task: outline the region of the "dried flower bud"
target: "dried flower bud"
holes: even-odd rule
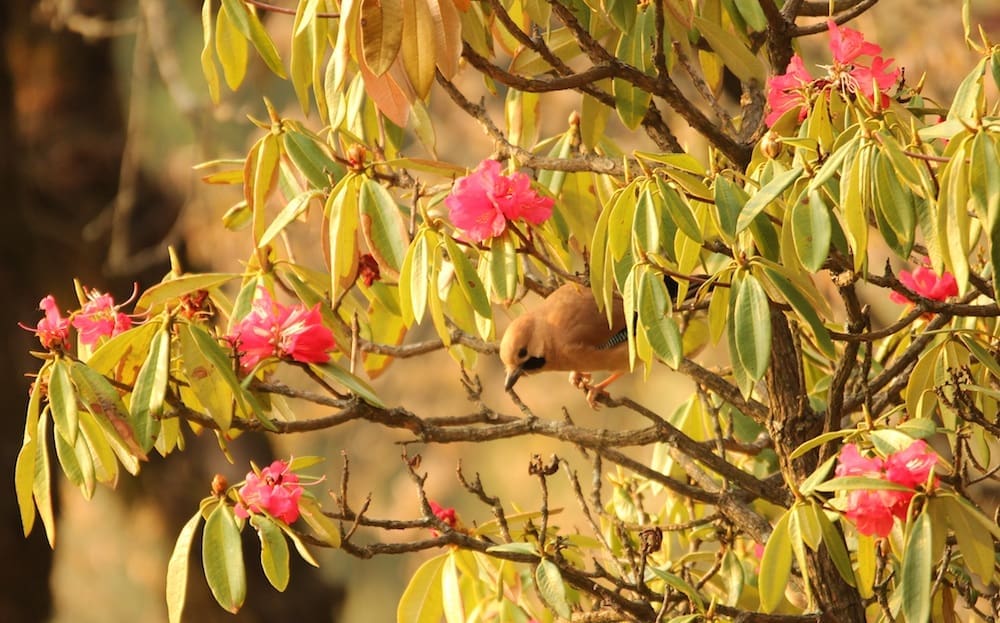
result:
[[[783,147],[780,137],[777,133],[772,130],[767,132],[763,137],[760,144],[762,153],[763,153],[770,159],[775,159],[781,154]]]
[[[211,487],[212,494],[217,497],[223,497],[228,487],[228,481],[222,474],[215,474],[212,480]]]

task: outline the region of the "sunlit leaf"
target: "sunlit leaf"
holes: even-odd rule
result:
[[[566,592],[566,587],[559,568],[552,562],[547,559],[541,559],[535,569],[535,580],[540,596],[547,605],[561,617],[569,619],[571,614]]]
[[[200,510],[189,519],[179,533],[167,566],[166,589],[166,600],[169,623],[181,623],[186,597],[190,552],[195,533],[202,517]]]
[[[221,607],[234,614],[239,611],[246,597],[246,579],[240,532],[232,508],[226,504],[218,504],[208,517],[204,526],[202,545],[202,559],[206,579],[213,595]]]
[[[257,532],[261,546],[261,564],[266,577],[273,587],[279,591],[284,591],[288,584],[290,576],[290,559],[288,546],[282,531],[270,517],[258,514],[253,514],[249,520]]]
[[[449,554],[445,553],[435,557],[423,563],[413,574],[398,603],[396,619],[397,623],[438,623],[444,614],[441,587],[441,581],[442,569]]]
[[[933,564],[931,543],[933,526],[927,513],[921,513],[916,517],[909,531],[903,553],[900,575],[900,584],[902,612],[908,622],[918,622],[929,621],[931,612],[931,585]]]
[[[790,511],[782,515],[775,526],[767,542],[761,559],[760,568],[767,571],[758,576],[758,588],[760,595],[760,605],[762,610],[767,613],[774,612],[781,603],[789,580],[791,570],[793,554],[788,528],[789,519],[791,515]]]

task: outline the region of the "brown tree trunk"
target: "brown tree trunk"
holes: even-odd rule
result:
[[[809,406],[800,363],[801,359],[786,319],[782,312],[772,309],[772,344],[771,363],[766,376],[771,416],[768,426],[785,480],[793,489],[817,467],[818,451],[814,450],[794,460],[788,457],[798,446],[822,432],[823,422]],[[808,569],[802,571],[807,575],[824,622],[829,623],[865,623],[864,604],[858,591],[846,582],[836,568],[825,547],[821,547],[816,553],[806,547]]]

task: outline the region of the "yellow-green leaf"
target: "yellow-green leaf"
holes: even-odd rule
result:
[[[758,585],[761,609],[766,613],[774,612],[782,602],[791,571],[793,553],[788,528],[791,512],[788,511],[779,519],[766,543],[760,566],[765,572],[758,577]]]
[[[225,504],[218,504],[208,517],[203,531],[202,557],[205,576],[212,593],[219,605],[231,613],[238,612],[246,597],[246,580],[240,531],[231,507]]]
[[[444,614],[441,590],[441,580],[442,570],[448,554],[442,554],[431,559],[422,564],[413,574],[401,597],[397,607],[397,623],[438,623]]]
[[[248,59],[248,46],[247,39],[241,34],[236,26],[230,19],[224,2],[220,8],[217,16],[215,45],[218,56],[223,69],[223,73],[227,84],[232,91],[236,91],[241,84],[245,76]]]
[[[166,600],[169,623],[181,623],[186,597],[190,551],[196,530],[201,520],[202,515],[200,511],[190,518],[179,533],[167,566],[166,591]]]
[[[274,520],[265,515],[253,514],[249,520],[257,531],[261,546],[261,564],[266,577],[273,587],[280,591],[284,591],[288,584],[290,575],[290,559],[288,546],[283,533]]]

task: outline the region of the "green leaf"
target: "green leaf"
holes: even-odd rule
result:
[[[261,564],[268,581],[279,591],[284,591],[288,584],[290,575],[290,559],[288,546],[283,533],[274,520],[265,515],[253,514],[249,520],[256,530],[261,544]]]
[[[536,567],[534,577],[541,598],[556,614],[565,619],[569,619],[572,614],[567,600],[566,587],[558,567],[552,562],[543,558]]]
[[[722,174],[716,177],[713,187],[715,211],[717,215],[721,232],[726,242],[734,242],[737,230],[737,222],[748,200],[747,193]]]
[[[299,502],[300,515],[317,537],[332,547],[339,548],[341,543],[341,534],[337,523],[324,514],[316,501],[303,495]]]
[[[423,563],[412,576],[401,597],[397,607],[397,623],[439,623],[444,613],[441,589],[441,580],[442,570],[448,555],[447,553],[435,557]]]
[[[449,258],[455,270],[455,279],[464,297],[472,306],[476,313],[485,318],[492,318],[492,310],[488,294],[472,263],[460,247],[451,237],[443,237]]]
[[[763,270],[765,276],[778,290],[795,311],[810,327],[816,339],[816,343],[824,354],[831,358],[836,358],[836,350],[829,332],[816,311],[799,289],[784,275],[779,271],[783,269],[779,266],[765,266]]]
[[[323,193],[318,190],[307,190],[295,196],[282,208],[268,227],[263,233],[259,242],[259,246],[264,246],[268,244],[276,237],[290,224],[301,216],[308,209],[311,202],[314,199],[322,197]]]
[[[733,305],[733,329],[738,357],[752,379],[756,381],[763,377],[770,362],[771,348],[771,327],[769,303],[766,293],[755,276],[747,273],[741,281]]]
[[[986,67],[989,57],[983,57],[971,72],[965,76],[956,91],[947,116],[947,120],[961,120],[967,122],[972,122],[985,114],[984,76]]]
[[[932,556],[932,525],[928,513],[921,513],[914,521],[910,529],[903,552],[902,567],[900,572],[901,610],[908,623],[923,623],[930,620],[932,595],[931,586],[933,561]]]
[[[135,313],[155,313],[161,306],[201,290],[215,290],[230,281],[242,277],[237,273],[201,273],[178,276],[162,282],[151,287],[142,294],[135,305]]]
[[[456,550],[450,550],[442,569],[441,586],[442,601],[446,623],[465,623],[466,618],[463,603],[456,560]]]
[[[651,66],[649,45],[653,32],[653,10],[628,7],[628,11],[633,14],[637,13],[635,27],[623,32],[616,50],[617,58],[644,72]],[[612,82],[612,90],[615,100],[615,108],[623,124],[632,131],[638,127],[646,113],[651,100],[650,93],[622,79],[615,78]]]
[[[147,459],[145,452],[136,441],[129,414],[124,405],[118,392],[107,379],[86,365],[75,361],[70,372],[79,392],[81,400],[89,412],[93,414],[104,429],[106,437],[115,453],[128,471],[133,474],[138,473],[139,465],[138,461]]]
[[[325,189],[330,186],[331,178],[337,179],[343,177],[344,168],[329,157],[323,146],[311,136],[293,129],[287,129],[283,135],[283,144],[285,152],[295,166],[309,181],[317,189]]]
[[[50,459],[48,447],[48,418],[43,415],[39,419],[35,439],[35,453],[32,492],[39,516],[45,529],[49,545],[54,548],[56,533],[56,525],[53,509]]]
[[[331,361],[324,363],[309,363],[310,368],[322,374],[328,378],[342,385],[356,395],[372,405],[378,407],[383,407],[384,405],[378,397],[375,392],[365,381],[345,370]]]
[[[822,527],[815,513],[819,509],[812,502],[796,504],[793,507],[797,528],[804,544],[812,550],[816,552],[823,539]]]
[[[826,546],[828,554],[844,580],[851,586],[856,586],[855,574],[852,568],[850,556],[845,545],[844,538],[840,531],[835,527],[821,507],[815,502],[811,502],[813,513],[819,524],[822,534],[823,542]],[[861,564],[861,556],[859,552],[859,569]],[[862,539],[863,534],[859,539],[859,544]]]
[[[726,591],[725,604],[733,607],[738,604],[746,584],[745,571],[743,565],[738,556],[734,553],[732,549],[728,549],[723,558],[721,575],[724,580]]]
[[[425,99],[434,80],[438,43],[437,31],[433,15],[427,2],[423,0],[402,0],[402,40],[401,49],[403,65],[418,98]]]
[[[245,78],[248,59],[248,47],[247,40],[240,32],[229,16],[224,3],[220,8],[217,17],[215,46],[227,85],[233,91],[237,90]]]
[[[645,270],[641,275],[638,310],[639,321],[642,331],[656,355],[663,359],[668,365],[675,369],[679,366],[683,358],[683,345],[680,330],[671,315],[672,305],[661,276],[651,271]]]
[[[280,162],[280,145],[278,135],[268,133],[256,143],[252,151],[252,156],[247,158],[247,165],[245,169],[244,192],[247,204],[252,213],[252,228],[254,240],[258,247],[263,247],[261,240],[266,228],[266,220],[265,209],[267,201],[277,186],[277,181]]]
[[[360,195],[360,220],[361,230],[370,250],[383,270],[393,277],[398,278],[409,244],[406,228],[400,209],[387,189],[372,178],[364,177],[361,182]]]
[[[884,490],[912,492],[912,489],[903,485],[892,482],[880,477],[854,476],[846,476],[842,477],[837,477],[816,486],[814,490],[828,492],[864,490]]]
[[[200,510],[186,522],[179,534],[168,562],[166,582],[166,599],[169,623],[181,623],[186,597],[190,551],[196,530],[202,517]]]
[[[787,586],[791,571],[793,552],[788,527],[792,511],[788,511],[779,519],[767,541],[761,561],[760,568],[767,571],[758,577],[758,585],[761,609],[766,613],[774,612],[781,603]]]
[[[815,491],[816,486],[824,481],[832,468],[837,456],[831,456],[816,468],[809,476],[802,480],[799,486],[799,493],[805,496],[809,495]],[[797,451],[803,447],[801,445]]]
[[[736,226],[736,234],[747,228],[754,219],[769,205],[778,199],[784,191],[790,187],[802,175],[803,169],[800,164],[791,169],[776,175],[765,185],[756,192],[745,204],[739,214]]]
[[[790,216],[794,245],[797,257],[802,265],[811,272],[818,272],[822,267],[828,255],[832,234],[832,226],[829,210],[818,191],[809,191],[807,200],[801,199],[794,204],[790,212]]]
[[[874,159],[875,167],[873,178],[874,184],[873,194],[875,215],[879,230],[889,246],[900,258],[908,259],[913,246],[917,219],[913,196],[900,182],[894,169],[888,160],[877,153]]]
[[[32,530],[36,516],[32,490],[35,476],[35,464],[38,441],[33,437],[26,438],[16,458],[14,478],[15,484],[15,490],[24,536],[28,536]]]
[[[330,268],[331,285],[330,294],[332,301],[340,300],[344,293],[356,280],[359,254],[357,236],[359,225],[358,197],[360,180],[356,174],[350,174],[342,178],[331,192],[324,209],[328,227],[327,232],[327,251]]]
[[[75,443],[78,431],[78,423],[77,398],[75,389],[71,383],[65,360],[57,358],[50,367],[49,390],[48,395],[56,431],[67,441],[71,444]]]
[[[658,568],[652,565],[648,570],[667,585],[688,597],[691,602],[699,612],[705,612],[705,605],[703,597],[700,594],[693,586],[682,578],[674,574]],[[742,576],[742,565],[740,565],[740,573]]]
[[[218,603],[225,609],[234,614],[239,611],[246,597],[246,580],[240,531],[231,507],[225,504],[218,504],[207,518],[203,534],[202,555],[205,576],[212,593]]]
[[[427,276],[429,269],[429,253],[427,238],[434,235],[430,230],[420,229],[417,234],[406,255],[401,270],[399,286],[400,310],[404,323],[408,327],[422,320],[426,312],[429,283]]]
[[[215,104],[220,103],[220,82],[213,52],[213,30],[212,26],[213,6],[213,0],[204,0],[202,10],[203,47],[200,56],[201,68],[207,84],[211,100]]]
[[[707,40],[712,49],[721,57],[727,68],[731,70],[742,82],[747,83],[754,81],[759,85],[764,85],[767,75],[767,70],[765,66],[738,36],[723,29],[720,25],[699,16],[694,16],[693,24]]]
[[[658,176],[656,178],[659,195],[662,199],[667,212],[678,228],[693,241],[699,243],[703,242],[703,236],[697,218],[689,204],[679,192],[670,185],[662,177]]]
[[[232,388],[224,382],[220,382],[222,373],[211,359],[204,353],[196,336],[204,331],[189,324],[182,324],[178,328],[182,366],[190,388],[206,412],[217,423],[221,431],[227,431],[231,426],[234,406]]]
[[[60,435],[55,435],[55,445],[58,459],[68,480],[75,486],[80,488],[85,498],[90,499],[93,494],[95,482],[94,464],[86,441],[82,435],[78,436],[76,444],[71,445]]]
[[[130,420],[138,442],[143,451],[148,453],[154,444],[155,438],[160,427],[158,418],[162,414],[169,376],[170,362],[170,331],[166,324],[158,331],[151,344],[149,353],[137,377],[133,390],[131,401],[131,416]]]
[[[515,297],[518,280],[518,264],[516,249],[508,235],[492,239],[489,256],[489,274],[492,287],[498,298],[503,301],[509,301]]]
[[[985,586],[993,579],[996,562],[993,536],[987,531],[983,531],[978,520],[968,514],[966,506],[959,503],[953,497],[936,497],[928,500],[929,503],[935,503],[944,505],[948,524],[954,533],[967,568],[978,576]]]

